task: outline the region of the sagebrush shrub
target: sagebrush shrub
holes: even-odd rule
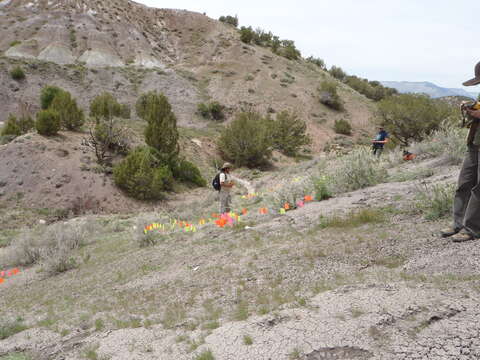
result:
[[[348,154],[341,157],[336,161],[335,166],[332,170],[332,177],[335,187],[335,192],[340,193],[348,191],[351,191],[375,185],[386,181],[388,177],[385,167],[385,163],[378,159],[372,156],[371,149],[368,147],[356,147]]]
[[[255,33],[252,28],[253,27],[244,27],[242,26],[240,30],[240,40],[245,43],[248,44],[250,44],[254,38],[255,37]]]
[[[333,194],[331,190],[331,179],[324,175],[320,175],[322,176],[317,176],[312,178],[312,181],[315,193],[315,198],[318,202],[319,201],[325,200],[330,198],[334,195]]]
[[[60,117],[57,111],[50,109],[42,110],[37,113],[37,118],[35,124],[35,126],[39,134],[46,136],[56,135],[60,129],[61,125],[60,121]]]
[[[235,14],[235,16],[226,15],[228,16],[220,16],[219,21],[233,26],[236,27],[238,26],[238,18]]]
[[[19,66],[17,66],[11,70],[10,73],[12,79],[19,81],[25,79],[26,76],[24,70]]]
[[[333,77],[339,80],[344,80],[344,79],[347,75],[343,69],[334,65],[330,68],[329,72]]]
[[[244,112],[238,114],[234,120],[224,128],[217,143],[218,149],[225,159],[234,163],[239,166],[257,167],[267,163],[272,153],[272,147],[273,143],[271,133],[272,121],[263,117],[259,114],[254,112]]]
[[[336,119],[334,125],[334,131],[338,134],[347,135],[351,135],[352,133],[352,129],[351,125],[349,121],[344,119]]]
[[[411,150],[414,154],[435,157],[441,157],[444,163],[450,165],[456,165],[462,162],[467,149],[466,138],[468,130],[460,127],[454,124],[445,123],[437,130],[420,142],[412,143]]]
[[[86,219],[67,223],[58,223],[45,227],[41,227],[23,232],[19,236],[5,252],[2,262],[13,266],[18,265],[28,265],[37,263],[41,264],[44,269],[47,273],[52,274],[68,270],[78,263],[74,253],[75,250],[91,241],[90,237],[96,230],[96,225]]]
[[[172,188],[173,179],[171,170],[165,165],[163,165],[159,158],[158,153],[155,149],[148,147],[141,147],[134,149],[124,160],[114,167],[113,174],[115,184],[133,197],[142,200],[155,200],[163,198],[164,192]]]

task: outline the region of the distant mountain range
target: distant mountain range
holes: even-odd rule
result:
[[[463,96],[472,98],[476,99],[479,93],[472,92],[468,92],[463,89],[459,88],[444,88],[436,85],[430,82],[419,82],[397,81],[382,81],[381,83],[385,86],[397,89],[401,93],[424,93],[434,98],[449,96]]]

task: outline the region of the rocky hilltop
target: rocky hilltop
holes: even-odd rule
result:
[[[24,1],[2,0],[0,4],[0,27],[2,31],[0,42],[0,105],[5,111],[0,114],[0,121],[4,120],[9,112],[15,112],[20,101],[37,104],[39,91],[46,84],[55,84],[69,90],[85,108],[93,97],[104,91],[114,92],[121,102],[133,105],[139,94],[151,90],[162,91],[167,95],[179,119],[179,126],[200,128],[209,125],[196,114],[197,103],[204,101],[217,101],[227,107],[227,119],[240,109],[251,108],[265,113],[294,108],[308,123],[310,132],[314,137],[314,150],[319,150],[327,140],[333,136],[332,125],[335,119],[348,117],[354,128],[366,128],[372,115],[370,101],[346,86],[340,84],[340,93],[346,105],[346,112],[338,113],[319,103],[318,88],[320,81],[331,77],[318,67],[303,60],[291,61],[272,53],[269,49],[242,43],[237,30],[233,27],[194,12],[151,8],[126,0],[104,1],[72,1],[68,0],[44,1],[40,0]],[[14,65],[21,65],[26,73],[26,79],[16,83],[7,73]]]

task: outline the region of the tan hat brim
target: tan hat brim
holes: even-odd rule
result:
[[[463,86],[471,86],[480,84],[480,77],[475,77],[477,78],[474,78],[463,83]]]

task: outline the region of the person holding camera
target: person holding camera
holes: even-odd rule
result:
[[[454,221],[453,226],[441,231],[442,237],[451,237],[453,242],[461,242],[478,239],[480,238],[480,174],[479,169],[480,131],[479,127],[480,121],[480,105],[477,101],[475,104],[468,106],[462,103],[462,110],[469,121],[469,132],[467,138],[467,151],[458,180],[458,184],[454,200],[453,213]],[[475,77],[472,79],[462,84],[465,86],[471,86],[480,84],[480,61],[475,67]]]

